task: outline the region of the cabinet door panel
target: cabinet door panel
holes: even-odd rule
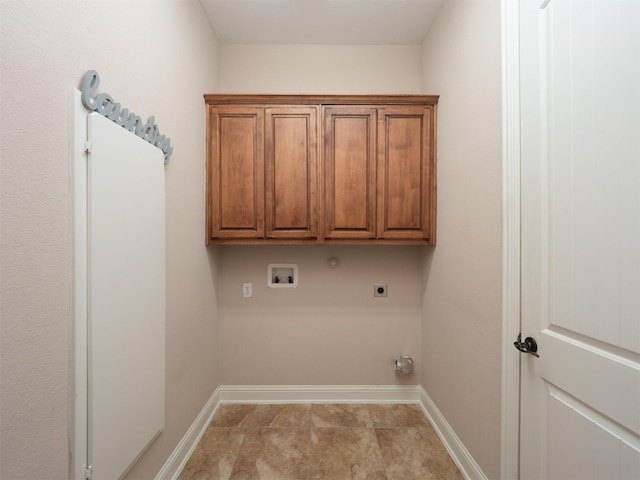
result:
[[[270,108],[266,110],[265,149],[266,197],[266,238],[317,238],[317,107],[292,107],[290,108]]]
[[[210,114],[210,155],[211,163],[209,172],[211,185],[209,202],[210,233],[212,237],[223,238],[258,238],[264,236],[264,194],[263,109],[243,107],[212,107]]]
[[[432,156],[432,118],[430,109],[418,108],[386,108],[379,111],[378,194],[378,237],[389,239],[430,239],[432,215],[431,208],[432,196],[431,171],[433,167]]]
[[[375,191],[376,167],[375,157],[376,125],[376,108],[329,107],[324,109],[324,161],[325,165],[324,192],[325,238],[337,239],[362,238],[375,238],[375,205],[376,200]]]

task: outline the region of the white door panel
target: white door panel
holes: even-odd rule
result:
[[[635,316],[640,309],[639,255],[636,240],[640,239],[640,140],[640,104],[637,91],[640,80],[639,28],[629,20],[639,17],[640,1],[596,2],[580,1],[553,1],[540,12],[545,35],[541,40],[540,64],[545,67],[542,100],[548,116],[542,119],[549,150],[543,153],[548,161],[549,203],[549,323],[637,352],[640,345],[640,323]],[[604,317],[612,317],[606,322],[600,321]]]
[[[537,339],[540,357],[523,355],[521,373],[521,478],[538,479],[597,478],[640,479],[640,54],[640,0],[551,0],[545,3],[522,0],[521,4],[521,37],[522,305],[522,334]]]
[[[603,479],[638,479],[640,474],[637,463],[633,466],[633,455],[627,455],[638,449],[630,444],[634,442],[633,437],[619,424],[612,421],[576,398],[547,383],[546,388],[548,416],[548,471],[551,476],[539,478],[578,479],[598,478]],[[626,454],[631,462],[622,460]]]

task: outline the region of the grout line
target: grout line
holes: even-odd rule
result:
[[[382,451],[378,437],[375,427],[373,429],[373,433],[375,440],[377,448],[378,453],[384,470],[384,474],[385,474],[387,480],[390,480],[390,477],[384,457],[382,454]]]

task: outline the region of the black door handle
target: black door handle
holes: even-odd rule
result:
[[[539,358],[539,354],[535,352],[537,352],[538,348],[537,343],[534,338],[530,337],[525,338],[524,342],[521,341],[521,335],[519,332],[516,342],[513,343],[516,349],[523,353],[527,353]]]

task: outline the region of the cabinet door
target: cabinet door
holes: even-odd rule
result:
[[[413,240],[427,240],[431,244],[435,244],[435,111],[431,108],[398,107],[379,109],[378,148],[378,200],[377,237],[384,239]]]
[[[324,237],[328,239],[363,239],[376,238],[376,193],[376,109],[338,106],[324,108],[324,155]]]
[[[317,237],[318,222],[317,167],[317,107],[284,107],[282,108],[267,108],[265,114],[265,173],[266,201],[265,206],[266,238],[312,239]]]
[[[263,145],[264,109],[248,107],[211,107],[209,114],[209,127],[208,178],[209,184],[208,212],[209,226],[208,231],[211,238],[260,238],[264,236],[264,154]]]

